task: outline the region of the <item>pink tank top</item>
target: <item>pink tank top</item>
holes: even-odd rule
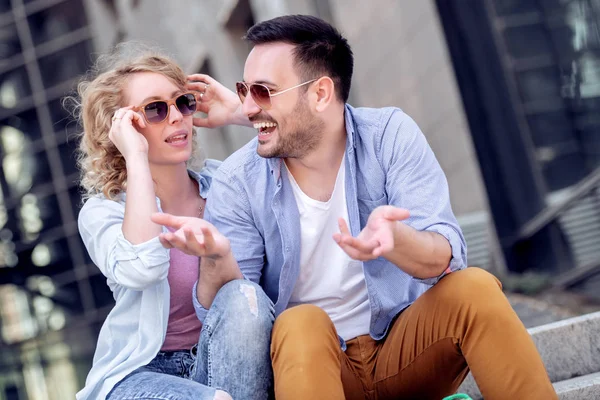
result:
[[[170,268],[168,274],[168,281],[170,288],[170,307],[169,318],[166,335],[161,351],[169,351],[189,349],[199,341],[200,332],[202,325],[195,313],[192,300],[192,293],[193,287],[198,278],[199,258],[197,257],[188,255],[177,249],[170,249]]]

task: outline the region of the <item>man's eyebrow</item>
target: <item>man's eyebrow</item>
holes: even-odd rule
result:
[[[141,104],[145,104],[150,101],[155,100],[164,100],[159,96],[152,96],[145,98],[141,103]],[[180,89],[177,90],[173,92],[172,93],[169,99],[171,99],[177,95],[178,94],[184,92]]]
[[[251,82],[243,81],[248,84],[253,84],[253,83],[257,84],[261,84],[274,87],[278,87],[278,85],[270,81],[266,80],[260,80],[253,82]]]

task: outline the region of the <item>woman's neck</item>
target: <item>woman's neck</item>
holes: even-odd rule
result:
[[[185,206],[188,202],[196,200],[198,195],[197,188],[187,172],[187,167],[185,163],[169,166],[159,166],[151,167],[151,174],[154,182],[155,192],[161,201],[161,207],[163,211],[179,215],[185,210]]]

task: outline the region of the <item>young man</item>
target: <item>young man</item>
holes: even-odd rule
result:
[[[260,284],[274,303],[277,317],[273,330],[271,350],[277,399],[385,399],[404,398],[439,399],[456,391],[470,369],[486,399],[548,399],[557,398],[532,340],[505,298],[497,280],[484,270],[466,267],[466,244],[450,207],[446,178],[424,137],[413,120],[397,108],[359,109],[347,105],[354,60],[348,43],[333,27],[318,18],[307,16],[284,16],[257,24],[248,31],[246,39],[255,45],[245,62],[244,81],[236,84],[241,106],[223,86],[206,75],[193,75],[191,87],[203,92],[201,110],[208,113],[208,118],[194,121],[200,126],[215,126],[227,123],[249,123],[258,130],[258,137],[227,159],[214,177],[205,216],[214,226],[196,220],[162,215],[154,219],[180,229],[179,234],[164,234],[163,243],[203,257],[195,305],[200,310],[207,309],[220,285],[241,275]]]

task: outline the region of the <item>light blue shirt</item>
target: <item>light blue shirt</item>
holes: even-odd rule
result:
[[[150,362],[157,355],[165,339],[170,307],[170,290],[167,278],[170,263],[169,250],[162,247],[157,237],[141,244],[133,245],[123,235],[122,230],[125,208],[125,195],[123,192],[117,201],[107,199],[103,196],[92,197],[86,201],[79,214],[78,221],[79,232],[92,260],[107,279],[107,283],[113,293],[116,304],[107,317],[100,331],[92,367],[87,377],[85,386],[76,396],[77,400],[88,399],[104,399],[116,384],[132,371]],[[213,173],[219,165],[219,161],[207,160],[203,169],[198,173],[188,171],[190,175],[198,181],[201,196],[206,198],[210,187]],[[157,197],[157,204],[160,211],[160,202]]]
[[[410,210],[410,218],[403,222],[417,230],[437,232],[449,241],[452,251],[452,257],[447,271],[455,271],[466,267],[466,243],[451,209],[446,178],[424,136],[414,121],[398,108],[354,108],[347,105],[345,111],[347,140],[346,149],[346,176],[345,185],[350,229],[354,237],[360,233],[373,209],[382,205],[392,205]],[[245,277],[260,284],[275,305],[276,316],[286,309],[300,270],[300,220],[297,205],[287,173],[281,158],[262,159],[257,153],[257,138],[226,159],[214,176],[205,215],[231,242],[232,251]],[[398,313],[411,304],[443,276],[422,280],[412,277],[383,257],[362,263],[371,308],[370,335],[377,340],[384,338],[391,322]],[[202,319],[206,313],[195,297],[194,302],[198,316]],[[331,246],[338,245],[331,239]]]

